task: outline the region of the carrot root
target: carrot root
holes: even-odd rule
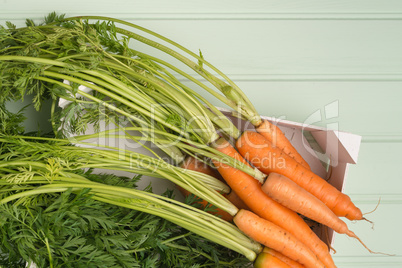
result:
[[[374,222],[367,219],[368,218],[363,217],[362,220],[366,221],[370,223],[371,223],[372,227],[370,228],[374,230]]]
[[[381,197],[380,197],[376,206],[373,210],[365,213],[363,213],[363,215],[367,215],[372,213],[376,211],[379,206],[381,201]],[[364,220],[372,224],[372,228],[374,231],[374,222],[367,219],[368,218],[363,217],[362,220]]]
[[[350,231],[346,233],[348,236],[356,239],[371,253],[374,254],[379,254],[389,256],[395,256],[395,254],[390,254],[386,253],[378,252],[373,251],[365,245],[365,244],[354,232]]]

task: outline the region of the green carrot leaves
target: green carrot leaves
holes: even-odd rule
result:
[[[50,139],[43,137],[27,137],[18,124],[24,119],[21,115],[9,114],[0,106],[1,131],[0,139],[0,212],[7,216],[7,222],[0,221],[0,237],[7,241],[0,248],[6,255],[0,255],[1,264],[20,265],[22,259],[48,267],[193,267],[194,262],[201,267],[235,267],[254,259],[261,246],[243,235],[235,226],[205,212],[173,199],[170,193],[160,196],[136,189],[136,178],[132,180],[111,175],[92,174],[94,168],[115,171],[121,171],[167,179],[233,215],[239,210],[216,191],[228,190],[227,186],[212,177],[184,171],[176,166],[168,164],[159,157],[154,158],[119,148],[84,142],[92,135],[77,136],[92,126],[97,137],[122,137],[136,141],[153,142],[179,163],[185,154],[200,154],[213,159],[225,159],[231,165],[238,165],[239,169],[258,176],[255,170],[219,153],[207,145],[218,138],[217,126],[229,137],[239,137],[239,130],[225,117],[219,118],[222,114],[204,98],[179,80],[175,73],[196,82],[191,75],[163,61],[132,49],[129,43],[132,38],[146,39],[117,27],[112,19],[89,23],[90,17],[68,19],[51,12],[40,25],[27,19],[27,27],[17,28],[10,24],[0,28],[0,105],[8,101],[22,100],[31,94],[34,107],[40,111],[45,100],[52,99],[51,117],[53,129],[59,139]],[[227,85],[202,69],[207,65],[200,51],[197,63],[187,62],[197,69],[213,84]],[[101,124],[114,125],[116,129],[101,131]],[[141,137],[130,134],[130,129],[145,134]]]

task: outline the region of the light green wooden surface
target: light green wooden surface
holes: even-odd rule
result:
[[[98,14],[126,19],[150,28],[167,36],[195,51],[201,49],[205,57],[237,82],[254,103],[261,114],[285,118],[292,121],[307,122],[317,110],[323,111],[322,120],[312,123],[323,126],[337,126],[341,130],[363,135],[358,164],[350,167],[345,190],[364,211],[372,210],[381,196],[382,201],[378,209],[366,217],[375,222],[374,231],[368,222],[352,223],[348,224],[373,250],[396,254],[390,257],[369,253],[354,240],[337,234],[335,241],[335,261],[339,267],[402,267],[402,238],[399,221],[402,217],[402,177],[401,173],[402,127],[401,121],[402,105],[402,1],[393,0],[341,1],[262,1],[163,1],[159,0],[145,1],[122,0],[108,1],[86,1],[82,0],[58,1],[0,0],[0,22],[12,20],[21,26],[25,18],[39,19],[52,11],[71,15]],[[326,105],[336,103],[339,116],[327,119],[324,113]]]

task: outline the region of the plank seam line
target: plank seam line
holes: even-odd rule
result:
[[[152,12],[138,12],[134,13],[120,12],[112,12],[107,15],[117,17],[124,19],[153,20],[189,20],[193,19],[200,20],[402,20],[402,12]],[[8,11],[3,9],[0,13],[2,17],[7,19],[11,18],[15,19],[21,16],[32,15],[29,17],[40,19],[47,15],[39,11],[30,11],[24,12],[18,11]],[[80,11],[82,12],[75,12],[74,15],[82,15],[87,13]],[[96,14],[100,14],[103,12],[96,12]]]

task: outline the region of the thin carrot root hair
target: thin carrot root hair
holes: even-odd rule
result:
[[[377,252],[373,251],[365,245],[365,244],[354,232],[349,230],[346,234],[350,237],[357,239],[370,253],[375,254],[380,254],[388,256],[393,256],[396,254],[390,254],[381,252]]]
[[[362,220],[366,221],[370,223],[371,223],[372,226],[371,229],[374,230],[374,222],[367,219],[368,218],[363,217]]]
[[[335,248],[333,247],[331,246],[333,245],[329,245],[330,250],[332,250],[334,255],[335,254],[337,253],[337,252]]]
[[[376,211],[379,206],[381,201],[381,197],[380,196],[377,204],[375,208],[371,211],[364,213],[362,214],[365,215],[370,214]],[[369,221],[367,219],[363,218],[364,220]],[[371,222],[370,220],[369,222]]]
[[[379,206],[381,201],[381,197],[380,197],[376,206],[373,210],[365,213],[363,213],[363,215],[367,215],[372,213],[376,211]],[[362,220],[364,220],[372,224],[372,228],[374,231],[374,222],[367,219],[368,218],[363,217]]]

